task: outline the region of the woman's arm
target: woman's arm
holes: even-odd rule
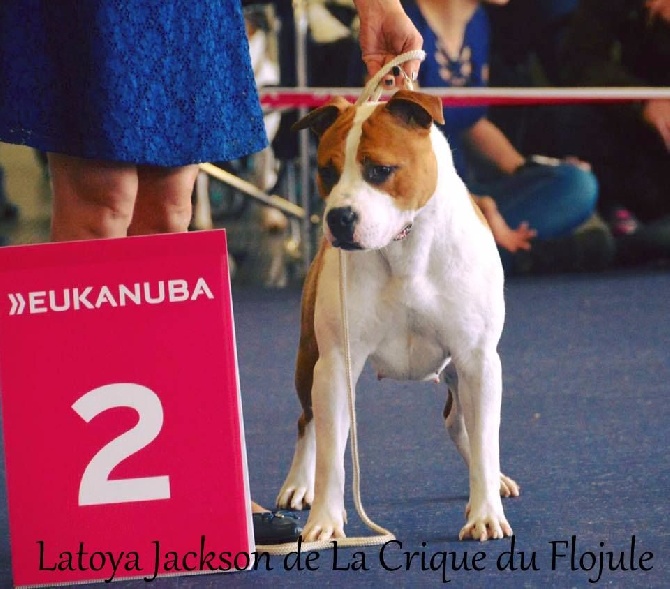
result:
[[[487,119],[483,118],[465,132],[465,136],[468,146],[475,150],[479,156],[480,155],[493,164],[502,172],[508,174],[512,174],[520,166],[524,164],[525,158],[514,147],[501,130]]]

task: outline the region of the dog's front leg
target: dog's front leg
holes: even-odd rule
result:
[[[316,470],[314,499],[309,516],[303,531],[303,540],[308,541],[328,541],[332,538],[341,538],[345,536],[344,527],[346,516],[344,505],[344,487],[345,479],[344,456],[350,425],[350,418],[348,408],[348,392],[345,361],[340,350],[334,350],[320,357],[315,367],[312,397],[316,438]],[[361,366],[351,366],[355,372],[352,381],[356,382]]]
[[[466,510],[467,520],[459,535],[459,539],[472,538],[482,541],[512,535],[512,530],[505,517],[500,496],[500,484],[499,435],[502,389],[502,380],[500,358],[495,350],[484,351],[480,350],[471,354],[468,360],[457,366],[461,399],[470,448],[469,476],[470,480],[470,499]]]

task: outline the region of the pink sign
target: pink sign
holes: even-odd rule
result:
[[[2,400],[13,574],[15,586],[67,584],[84,581],[242,570],[253,564],[253,538],[226,248],[225,231],[194,233],[0,248],[0,389]]]

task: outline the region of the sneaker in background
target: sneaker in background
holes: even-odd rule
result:
[[[612,267],[615,257],[616,248],[615,241],[609,228],[598,216],[593,217],[569,235],[559,238],[543,240],[534,240],[530,251],[520,251],[515,255],[514,266],[514,274],[544,274],[578,272],[594,272],[603,271]]]
[[[613,236],[616,237],[633,234],[640,228],[640,223],[632,213],[632,212],[622,207],[616,207],[611,213],[608,218],[608,223]]]

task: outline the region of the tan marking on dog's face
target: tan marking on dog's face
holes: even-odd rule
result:
[[[356,157],[358,165],[363,175],[372,167],[379,166],[393,169],[388,181],[376,184],[376,188],[392,196],[401,210],[419,210],[435,191],[437,174],[437,163],[429,137],[430,129],[399,123],[398,119],[386,108],[386,104],[380,104],[362,126],[362,132]],[[319,142],[317,158],[318,169],[317,182],[322,197],[326,198],[340,177],[344,167],[346,138],[353,126],[356,109],[352,107],[345,110],[325,132]]]
[[[376,188],[390,195],[400,210],[417,210],[423,207],[435,191],[437,179],[437,163],[429,136],[430,128],[399,124],[397,118],[383,105],[379,105],[362,126],[362,133],[356,158],[365,178],[366,169],[376,166],[387,167],[393,170],[386,181],[376,184]]]
[[[313,113],[305,124],[317,129],[320,140],[317,155],[319,192],[327,201],[324,213],[324,234],[332,244],[349,249],[375,249],[385,247],[394,240],[403,239],[406,228],[411,226],[416,215],[434,194],[437,186],[438,166],[433,147],[432,123],[436,116],[441,117],[441,102],[434,97],[417,93],[403,94],[399,92],[387,103],[367,103],[358,107],[332,103]],[[351,214],[351,225],[343,229],[338,220],[342,210]]]

